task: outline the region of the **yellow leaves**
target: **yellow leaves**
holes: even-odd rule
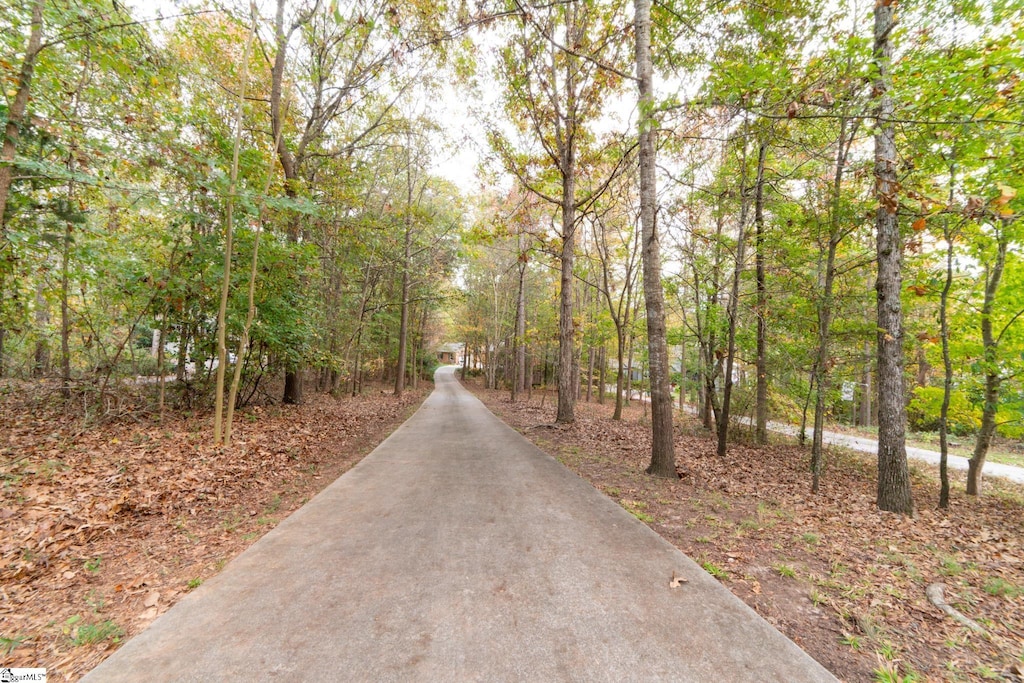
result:
[[[1000,184],[998,187],[1000,191],[1000,195],[991,201],[990,205],[995,208],[1004,206],[1016,197],[1017,193],[1015,189],[1009,186]],[[1012,211],[1008,214],[1012,216]]]

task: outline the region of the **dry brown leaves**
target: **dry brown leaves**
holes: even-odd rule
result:
[[[676,450],[681,480],[658,480],[642,474],[649,461],[650,436],[642,409],[634,404],[621,422],[611,421],[611,405],[578,403],[576,424],[546,428],[554,419],[554,401],[510,404],[507,394],[472,388],[506,421],[640,518],[723,581],[732,591],[844,681],[900,680],[892,676],[916,673],[920,680],[1018,680],[1024,657],[1024,488],[989,478],[984,497],[975,501],[965,495],[962,475],[955,474],[952,510],[937,511],[937,476],[912,466],[916,514],[912,519],[876,511],[874,465],[871,455],[831,450],[820,495],[811,495],[807,449],[781,443],[765,447],[732,444],[725,459],[715,456],[715,441],[691,424],[677,433]],[[979,635],[948,618],[925,597],[927,585],[942,582],[948,602],[988,630]]]
[[[427,393],[429,386],[397,399],[377,390],[356,399],[339,400],[313,394],[304,406],[254,407],[236,415],[234,441],[227,449],[209,445],[210,416],[173,417],[160,424],[150,421],[110,424],[83,430],[78,421],[9,393],[0,400],[0,661],[5,666],[46,667],[51,681],[75,680],[101,661],[120,641],[140,631],[190,589],[209,576],[356,462],[406,418]]]

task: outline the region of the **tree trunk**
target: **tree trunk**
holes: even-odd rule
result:
[[[625,393],[625,405],[629,405],[633,397],[632,390],[632,376],[634,353],[634,348],[635,336],[631,329],[628,335],[627,345],[628,344],[627,350],[626,371],[624,383]]]
[[[158,406],[159,421],[163,420],[165,412],[166,382],[166,345],[165,341],[167,332],[167,308],[160,317],[160,327],[156,332],[158,336],[157,356],[156,360],[157,364],[158,380]]]
[[[681,413],[685,410],[686,398],[686,352],[685,339],[680,342],[680,372],[678,408]]]
[[[573,289],[576,203],[575,194],[577,141],[576,136],[577,86],[575,73],[570,62],[567,67],[564,91],[566,116],[565,127],[559,148],[559,168],[562,186],[561,209],[561,249],[558,390],[556,423],[572,423],[575,417],[574,412],[576,389],[574,382],[575,331],[573,317]],[[578,31],[578,27],[567,25],[566,32],[570,35]]]
[[[61,252],[61,393],[65,401],[70,400],[71,394],[70,326],[70,311],[69,307],[70,285],[70,265],[72,234],[72,225],[66,221]],[[71,185],[69,180],[69,200],[71,196]]]
[[[652,449],[650,463],[646,471],[650,474],[667,477],[676,477],[673,432],[673,408],[670,388],[663,291],[661,279],[661,256],[656,224],[657,201],[655,168],[656,160],[653,88],[650,37],[651,24],[650,0],[635,0],[636,52],[636,67],[639,84],[639,112],[640,219],[642,231],[643,278],[646,307],[651,394]]]
[[[625,330],[622,325],[616,325],[617,343],[617,361],[616,384],[615,406],[612,420],[621,420],[624,400],[623,395],[625,387],[625,376],[626,368],[624,367],[626,338],[625,337]]]
[[[981,424],[969,464],[966,491],[968,495],[980,495],[983,465],[996,429],[996,414],[999,402],[999,392],[1002,379],[999,373],[998,358],[998,342],[993,332],[992,315],[996,295],[999,287],[1005,264],[1009,240],[1005,228],[997,234],[997,252],[995,261],[987,274],[984,299],[981,315],[981,329],[984,352],[985,390]]]
[[[762,143],[759,152],[755,197],[755,265],[757,302],[756,349],[756,392],[755,415],[755,437],[757,444],[768,444],[767,424],[768,406],[768,388],[766,347],[767,341],[767,299],[764,243],[765,239],[764,220],[764,175],[767,147],[767,143]]]
[[[562,234],[560,291],[558,397],[556,423],[572,423],[574,419],[575,389],[573,379],[574,340],[573,303],[574,233],[574,212],[575,208],[574,189],[575,180],[572,173],[567,172],[563,175]],[[574,168],[574,151],[566,150],[566,168]]]
[[[463,362],[461,372],[461,378],[464,382],[466,379],[466,375],[469,362],[469,357],[470,349],[468,341],[464,343]]]
[[[523,246],[523,236],[521,232],[518,236],[519,255],[518,260],[518,279],[514,345],[514,378],[512,383],[511,400],[516,402],[518,394],[526,391],[526,349],[524,341],[525,335],[525,323],[526,313],[525,290],[526,255]]]
[[[927,387],[931,368],[927,360],[925,349],[923,343],[919,343],[917,350],[917,364],[916,383],[918,387]]]
[[[878,384],[878,470],[877,507],[882,510],[906,514],[914,512],[906,457],[905,436],[906,415],[903,344],[904,332],[901,302],[902,276],[902,244],[897,217],[898,202],[897,157],[894,123],[894,102],[890,93],[892,48],[889,37],[895,25],[893,4],[878,2],[874,8],[874,36],[873,57],[877,73],[873,82],[877,100],[874,160],[875,190],[878,203],[875,219],[877,238],[877,324]]]
[[[532,398],[533,381],[535,365],[534,353],[532,352],[527,355],[526,383],[525,387],[527,398],[528,403]]]
[[[724,223],[724,213],[720,210],[716,219],[715,250],[711,284],[708,289],[710,293],[704,304],[705,314],[701,315],[700,293],[701,289],[701,279],[695,262],[691,264],[693,275],[695,298],[695,311],[701,370],[701,414],[703,427],[710,432],[716,430],[716,421],[719,413],[716,380],[720,367],[717,357],[717,335],[715,327],[712,323],[712,313],[718,305],[718,297],[721,267],[721,248]]]
[[[735,264],[729,302],[727,309],[728,327],[728,340],[725,364],[723,393],[720,413],[717,425],[718,433],[717,452],[718,456],[725,456],[727,450],[728,432],[731,404],[731,395],[733,384],[733,371],[736,348],[736,331],[738,323],[739,299],[739,286],[745,263],[746,224],[748,209],[748,201],[746,197],[746,142],[744,137],[743,169],[740,180],[740,193],[741,201]]]
[[[825,400],[829,390],[831,378],[830,371],[830,329],[833,312],[832,308],[833,304],[832,297],[835,273],[834,263],[838,244],[838,236],[834,233],[830,237],[823,277],[819,284],[822,290],[822,297],[818,307],[818,351],[815,365],[817,369],[814,420],[811,461],[812,477],[812,492],[819,493],[823,459],[823,438],[825,410]]]
[[[2,296],[5,286],[7,264],[13,263],[13,256],[6,253],[10,247],[7,239],[6,220],[6,207],[13,178],[13,162],[16,156],[20,135],[20,129],[25,117],[30,96],[32,79],[37,58],[41,49],[42,39],[44,0],[37,0],[32,6],[29,37],[17,81],[17,88],[7,111],[7,118],[0,156],[0,296]],[[36,367],[49,366],[49,343],[41,342],[43,346],[37,346]],[[0,376],[3,372],[4,362],[0,354]],[[2,352],[2,341],[0,341],[0,352]],[[0,330],[0,339],[4,331]]]
[[[588,365],[586,393],[585,399],[587,403],[591,402],[591,396],[593,388],[593,381],[595,365],[595,350],[593,346],[590,346],[588,352]]]
[[[44,0],[36,0],[32,7],[32,13],[29,38],[17,82],[17,89],[7,112],[7,118],[0,162],[0,253],[7,249],[5,213],[13,176],[12,163],[15,157],[20,136],[20,128],[25,117],[30,96],[31,83],[37,58],[41,48]]]
[[[44,294],[43,287],[44,282],[41,278],[37,283],[35,295],[35,316],[36,332],[39,336],[36,342],[32,375],[36,377],[44,377],[50,373],[50,349],[49,334],[50,314],[49,307]]]
[[[191,325],[187,324],[182,325],[181,332],[179,336],[179,344],[176,362],[176,381],[182,383],[187,379],[188,371],[188,347],[192,337]]]
[[[412,387],[414,390],[418,389],[419,379],[422,371],[421,360],[425,350],[425,340],[426,326],[428,321],[429,309],[426,302],[423,302],[423,309],[418,331],[415,335],[415,341],[413,355]]]
[[[288,37],[284,30],[284,14],[285,0],[278,0],[275,21],[275,39],[277,51],[271,73],[271,84],[270,111],[273,135],[277,143],[277,150],[285,180],[284,187],[286,196],[293,199],[297,197],[297,186],[299,182],[299,164],[283,138],[284,116],[282,109],[282,96],[287,49]],[[301,366],[295,361],[288,359],[285,370],[285,383],[282,402],[286,404],[300,405],[303,400],[303,392]],[[298,225],[293,216],[286,232],[287,240],[295,244],[298,240]]]
[[[938,507],[946,510],[949,506],[950,487],[948,473],[948,415],[950,403],[953,373],[949,344],[948,309],[948,300],[953,278],[953,256],[954,250],[952,232],[947,224],[944,228],[944,237],[947,243],[945,280],[940,296],[940,307],[939,312],[944,374],[943,397],[940,412],[940,428],[939,432],[940,442],[940,493]],[[953,170],[951,167],[951,189],[953,186]]]
[[[597,396],[598,403],[603,405],[605,401],[605,389],[607,362],[606,355],[606,347],[602,345],[599,351],[599,369],[598,392]]]
[[[402,267],[400,327],[398,345],[398,357],[394,393],[395,397],[400,397],[405,387],[407,355],[409,312],[409,264],[411,252],[412,226],[412,201],[413,189],[412,182],[411,137],[407,130],[406,155],[406,177],[407,187],[404,244]]]
[[[246,87],[248,80],[248,66],[250,53],[256,30],[256,19],[254,15],[252,26],[246,40],[240,74],[240,88],[237,101],[234,124],[235,130],[224,222],[224,253],[223,272],[217,321],[217,338],[218,364],[216,376],[215,407],[213,442],[219,444],[230,445],[230,425],[223,422],[224,412],[226,368],[228,362],[227,345],[227,309],[230,292],[233,250],[235,193],[237,184]],[[236,358],[236,364],[241,362],[241,358]]]
[[[830,355],[831,333],[831,323],[834,313],[833,293],[836,274],[835,262],[838,247],[845,233],[840,214],[841,202],[841,192],[848,151],[856,130],[849,131],[850,143],[846,142],[850,123],[845,116],[840,119],[840,123],[832,188],[832,198],[829,222],[829,236],[825,266],[818,284],[822,293],[818,308],[818,352],[815,366],[817,370],[814,433],[812,445],[812,492],[819,493],[823,459],[823,437],[825,418],[825,400],[831,385],[831,360]]]

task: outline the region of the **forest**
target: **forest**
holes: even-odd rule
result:
[[[34,2],[8,6],[3,34],[6,133],[0,179],[3,220],[0,318],[0,372],[11,377],[59,378],[61,396],[92,416],[115,414],[142,383],[152,411],[191,404],[216,405],[215,441],[230,439],[231,410],[254,401],[302,402],[303,391],[358,392],[367,376],[403,385],[430,375],[439,342],[465,343],[485,369],[489,386],[558,386],[560,421],[571,421],[575,397],[648,386],[655,414],[678,396],[725,445],[730,421],[747,416],[764,443],[769,419],[799,424],[813,435],[829,420],[875,429],[899,462],[904,428],[972,442],[973,493],[993,438],[1018,441],[1023,429],[1020,262],[1021,16],[1009,3],[902,3],[884,18],[857,5],[656,4],[650,8],[648,91],[637,96],[634,8],[628,3],[448,6],[321,2],[265,7],[167,7],[145,14],[116,3]],[[444,177],[437,162],[466,145],[478,147],[477,183],[467,190]],[[454,101],[474,119],[475,141],[446,126],[438,100]],[[814,486],[821,474],[821,440],[812,438]],[[648,138],[649,182],[638,172]]]
[[[0,166],[0,393],[55,410],[77,435],[102,425],[150,423],[200,415],[203,443],[227,449],[262,409],[385,392],[396,397],[429,384],[442,348],[459,348],[465,373],[516,402],[550,396],[556,426],[578,423],[579,403],[608,403],[615,422],[641,407],[650,442],[643,468],[672,480],[690,468],[691,454],[673,444],[681,424],[695,419],[723,457],[734,445],[769,444],[771,423],[798,425],[807,491],[822,491],[832,470],[823,431],[841,429],[878,439],[875,508],[908,515],[916,512],[905,448],[912,442],[943,453],[937,507],[954,505],[945,456],[957,452],[971,459],[963,494],[981,496],[985,462],[1024,465],[1024,9],[1011,0],[723,1],[325,0],[129,3],[112,0],[0,0],[0,118],[5,129]],[[0,443],[5,490],[16,482],[22,448],[6,435]],[[9,435],[22,418],[3,416]]]

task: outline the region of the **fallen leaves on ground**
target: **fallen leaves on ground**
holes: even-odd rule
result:
[[[486,391],[471,385],[488,406],[509,423],[669,540],[842,680],[1018,680],[1024,653],[1024,487],[988,477],[980,500],[964,495],[963,473],[953,472],[953,501],[950,511],[937,511],[938,478],[927,467],[910,464],[917,512],[912,518],[877,511],[875,469],[872,455],[830,449],[820,495],[810,494],[809,450],[782,442],[763,447],[732,443],[725,458],[717,457],[714,439],[684,417],[674,442],[681,479],[667,481],[642,474],[650,460],[650,430],[645,411],[634,403],[622,421],[611,421],[612,406],[578,402],[575,424],[540,430],[554,421],[555,403],[551,398],[511,403],[506,392]],[[983,635],[949,618],[926,598],[926,587],[942,582],[948,602],[987,630]],[[913,672],[921,678],[895,678]]]
[[[206,414],[170,417],[162,423],[145,419],[82,428],[80,419],[26,398],[27,385],[7,386],[0,399],[0,659],[4,666],[48,668],[48,681],[76,680],[106,657],[124,639],[136,633],[359,460],[397,426],[425,396],[429,387],[407,392],[399,399],[379,390],[340,400],[314,393],[303,406],[257,406],[236,414],[233,442],[229,448],[210,445],[211,417]]]

